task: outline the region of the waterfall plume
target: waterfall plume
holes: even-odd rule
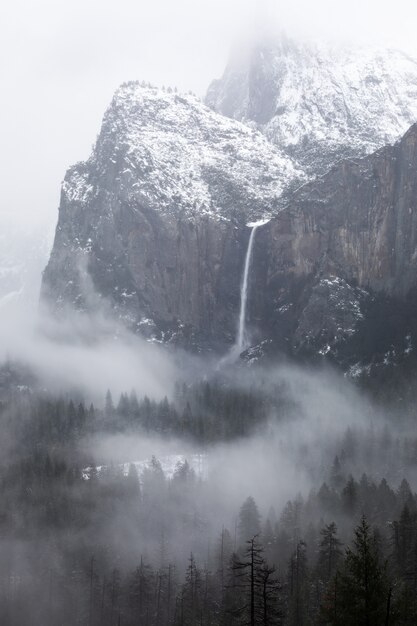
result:
[[[247,225],[251,230],[245,260],[244,269],[241,286],[240,310],[239,315],[239,320],[237,337],[235,347],[236,352],[239,354],[248,347],[249,340],[246,327],[247,307],[248,291],[248,287],[251,263],[254,243],[257,229],[268,222],[268,218],[255,222],[248,223]]]

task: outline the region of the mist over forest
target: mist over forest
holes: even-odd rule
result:
[[[417,476],[417,445],[413,406],[392,393],[391,407],[370,388],[361,388],[330,366],[300,365],[284,359],[265,365],[252,365],[178,353],[172,349],[143,343],[134,337],[98,334],[86,344],[82,337],[87,326],[78,320],[79,340],[63,326],[58,340],[57,325],[32,331],[31,344],[39,355],[25,362],[23,353],[5,359],[0,378],[1,458],[1,620],[8,624],[233,624],[250,623],[252,595],[255,624],[357,623],[364,607],[358,599],[357,614],[351,613],[351,598],[360,582],[352,577],[364,546],[371,551],[368,563],[376,583],[373,593],[375,624],[385,617],[387,593],[392,595],[394,623],[412,623],[414,602],[409,585],[417,523],[415,487]],[[334,600],[334,585],[340,575],[340,598]],[[116,362],[113,387],[104,387]],[[55,370],[63,353],[66,357],[60,373]]]

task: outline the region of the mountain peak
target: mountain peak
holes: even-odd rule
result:
[[[222,77],[210,85],[205,101],[212,109],[253,126],[264,133],[268,139],[298,161],[307,172],[314,173],[326,170],[336,161],[342,158],[362,156],[398,139],[417,119],[417,61],[400,51],[374,48],[356,48],[297,42],[283,36],[273,42],[258,42],[244,58],[233,57]]]
[[[201,334],[210,334],[213,325],[230,339],[234,331],[234,318],[225,314],[223,321],[212,317],[216,300],[230,300],[229,311],[234,309],[239,292],[239,282],[231,281],[231,275],[224,272],[225,265],[239,272],[242,252],[239,237],[246,241],[245,223],[276,214],[281,206],[281,194],[292,184],[305,178],[292,159],[270,143],[261,133],[211,110],[192,94],[182,94],[138,83],[126,83],[117,90],[104,117],[102,127],[92,154],[87,162],[77,164],[68,170],[62,188],[58,225],[52,254],[43,278],[43,300],[49,302],[55,310],[64,310],[68,305],[85,311],[98,303],[90,302],[93,291],[106,300],[129,325],[139,332],[145,331],[160,339],[187,327],[197,328]]]
[[[263,206],[262,212],[270,213],[283,190],[291,180],[303,177],[293,160],[268,142],[262,134],[237,121],[226,118],[212,111],[193,94],[180,94],[170,89],[165,90],[135,82],[123,84],[117,91],[104,117],[102,128],[91,161],[101,174],[106,171],[129,202],[144,203],[161,212],[191,216],[197,213],[222,218],[230,218],[230,190],[235,190],[234,208],[251,217],[259,217],[259,206]]]

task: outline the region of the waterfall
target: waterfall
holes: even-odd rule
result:
[[[252,255],[254,239],[255,239],[256,231],[259,225],[253,225],[250,236],[245,260],[243,276],[241,286],[239,320],[238,331],[236,343],[236,347],[240,354],[247,346],[246,319],[247,300],[248,292],[248,281]]]
[[[270,220],[263,220],[256,222],[247,224],[251,229],[245,260],[244,269],[241,286],[241,294],[239,319],[238,332],[234,351],[239,354],[248,347],[248,338],[246,330],[246,321],[249,277],[254,243],[257,229],[268,222]]]

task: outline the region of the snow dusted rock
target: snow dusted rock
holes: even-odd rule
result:
[[[233,341],[239,296],[239,278],[249,230],[237,227],[253,219],[276,214],[282,192],[304,177],[293,160],[271,145],[262,134],[240,123],[215,113],[192,95],[182,95],[128,82],[117,91],[105,116],[100,134],[90,159],[71,168],[67,173],[62,188],[59,220],[52,254],[44,275],[42,294],[58,310],[70,305],[83,310],[98,306],[97,298],[110,307],[132,328],[154,340],[166,341],[172,338],[193,344],[195,332],[203,342],[205,337],[225,342]]]
[[[339,163],[324,175],[296,189],[302,177],[294,163],[256,131],[210,110],[193,97],[164,92],[132,83],[120,88],[105,116],[103,126],[90,160],[70,168],[63,184],[59,219],[53,251],[43,279],[42,297],[58,311],[69,305],[88,310],[107,305],[132,329],[154,341],[172,342],[191,348],[224,350],[235,342],[240,302],[240,284],[250,232],[246,225],[267,216],[270,220],[257,230],[249,279],[247,317],[254,345],[262,348],[249,353],[252,359],[276,351],[332,359],[347,369],[358,362],[363,371],[372,359],[386,360],[386,354],[408,355],[417,337],[417,124],[397,143],[367,156]],[[286,188],[285,203],[280,195]]]
[[[330,275],[325,278],[321,278],[313,285],[306,304],[300,316],[295,334],[295,346],[312,351],[323,356],[333,353],[337,350],[339,345],[348,341],[357,332],[358,324],[364,320],[363,305],[369,295],[366,291],[353,287],[343,279]]]
[[[283,37],[276,42],[254,47],[244,54],[234,54],[222,78],[211,83],[206,98],[207,104],[215,110],[260,130],[277,146],[296,159],[310,175],[325,171],[339,159],[364,155],[400,138],[417,119],[417,61],[397,50],[320,46],[312,44],[300,44]]]
[[[118,192],[121,199],[136,205],[145,204],[158,212],[171,215],[175,218],[207,215],[218,219],[230,219],[234,212],[249,218],[273,212],[280,194],[294,179],[301,178],[301,173],[289,157],[272,148],[261,134],[241,124],[214,113],[204,105],[195,96],[164,92],[155,88],[142,87],[137,83],[124,84],[117,92],[104,118],[102,130],[93,157],[101,176],[107,176],[111,182],[111,193]],[[78,182],[88,196],[91,182],[87,182],[84,188],[77,171],[74,178],[63,187],[70,194],[78,193]]]

